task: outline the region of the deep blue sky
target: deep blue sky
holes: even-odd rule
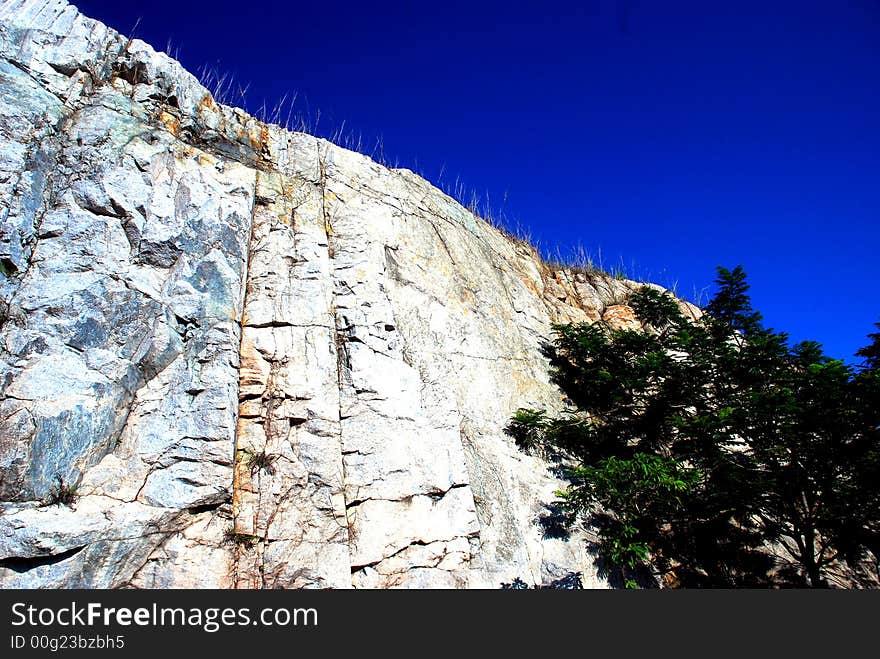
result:
[[[296,90],[299,110],[321,108],[320,133],[345,125],[363,133],[366,152],[380,135],[388,158],[448,184],[457,177],[499,206],[507,193],[504,214],[528,227],[543,248],[581,244],[611,267],[622,261],[630,273],[670,285],[686,296],[712,284],[716,265],[744,265],[752,283],[753,301],[771,327],[822,342],[833,357],[850,358],[880,315],[880,124],[880,4],[879,0],[772,1],[585,0],[579,3],[393,2],[274,1],[80,0],[81,10],[127,34],[140,16],[136,35],[163,51],[170,37],[182,63],[193,72],[208,63],[250,84],[246,106],[252,111]]]

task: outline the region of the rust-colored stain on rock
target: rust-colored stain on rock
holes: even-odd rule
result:
[[[641,328],[641,324],[632,308],[627,305],[619,304],[610,306],[606,309],[602,317],[612,328],[620,330],[629,329],[633,330]]]
[[[176,137],[178,136],[180,127],[180,121],[173,115],[164,110],[159,114],[159,119],[169,132]]]

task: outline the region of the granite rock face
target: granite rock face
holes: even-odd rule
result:
[[[540,350],[555,322],[606,319],[631,323],[625,300],[636,284],[602,276],[551,270],[532,248],[501,233],[409,170],[391,169],[320,139],[259,122],[238,109],[222,106],[174,60],[83,16],[64,0],[6,0],[0,4],[0,585],[7,587],[199,587],[276,588],[495,587],[518,578],[539,585],[577,574],[586,587],[603,586],[582,535],[547,532],[557,480],[542,460],[519,452],[502,430],[517,407],[563,407]],[[67,487],[76,489],[75,501],[51,503]]]

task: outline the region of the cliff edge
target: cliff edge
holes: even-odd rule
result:
[[[3,587],[244,587],[495,587],[518,578],[535,585],[575,577],[589,588],[603,585],[583,533],[554,530],[553,492],[562,485],[543,460],[520,453],[502,430],[517,407],[563,408],[541,351],[553,323],[627,317],[626,296],[638,285],[595,273],[550,269],[533,248],[502,233],[409,170],[391,169],[318,138],[262,123],[240,110],[221,105],[175,61],[86,17],[62,0],[5,0],[0,5],[0,581]],[[66,488],[76,488],[75,502],[45,505]]]

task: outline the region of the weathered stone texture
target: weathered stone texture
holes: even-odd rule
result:
[[[602,585],[581,534],[548,533],[542,519],[553,517],[553,493],[561,484],[540,459],[520,453],[502,430],[516,407],[562,407],[540,349],[555,322],[604,318],[623,325],[633,320],[624,302],[634,283],[549,268],[530,247],[508,237],[408,170],[391,169],[322,140],[270,126],[220,104],[177,63],[140,41],[126,39],[59,0],[5,0],[0,8],[0,584],[7,587],[495,587],[517,578],[543,584],[577,572],[588,587]],[[60,482],[78,489],[73,505],[46,505]]]

